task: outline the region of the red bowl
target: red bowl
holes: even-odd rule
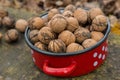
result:
[[[110,31],[110,24],[108,20],[108,23],[107,28],[104,32],[105,35],[104,36],[97,44],[89,48],[85,49],[81,51],[74,52],[68,53],[55,53],[44,51],[41,50],[35,47],[30,40],[29,35],[30,30],[28,26],[25,32],[25,40],[28,45],[31,49],[32,56],[33,60],[37,67],[45,73],[49,75],[61,77],[73,77],[83,75],[88,73],[94,70],[100,66],[106,58],[107,56],[108,51],[108,47],[107,38]],[[45,17],[47,13],[46,13],[41,16],[44,17]]]

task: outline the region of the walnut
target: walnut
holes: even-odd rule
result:
[[[81,27],[77,29],[74,33],[75,37],[76,37],[76,41],[79,43],[83,42],[84,40],[90,38],[91,36],[90,31],[88,29]]]
[[[63,6],[66,6],[72,3],[72,0],[63,0],[63,4],[64,2]]]
[[[41,50],[47,51],[45,50],[47,50],[47,46],[40,42],[37,42],[33,45],[36,47]]]
[[[31,18],[28,22],[30,29],[38,29],[38,30],[42,28],[44,25],[44,20],[42,18],[38,17],[33,17],[35,18]]]
[[[38,36],[38,34],[39,30],[31,30],[29,34],[31,42],[34,43],[39,41]]]
[[[0,17],[3,18],[6,16],[8,16],[8,12],[6,10],[2,9],[0,9]]]
[[[17,30],[15,29],[12,29],[8,30],[5,34],[5,41],[8,42],[13,42],[18,40],[19,36],[19,34]]]
[[[40,30],[38,34],[38,38],[41,42],[45,44],[49,44],[49,42],[54,39],[55,39],[55,33],[52,31],[50,27],[44,27],[41,29]]]
[[[66,50],[66,46],[63,41],[59,39],[54,39],[56,40],[51,40],[48,46],[48,50],[52,52],[59,53],[65,52]]]
[[[60,13],[58,9],[54,8],[55,9],[51,9],[48,13],[48,20],[52,20],[50,19],[55,15]]]
[[[78,27],[79,29],[79,24],[77,19],[73,17],[69,17],[68,19],[67,17],[68,27],[67,25],[67,30],[72,31],[70,32],[74,32]]]
[[[102,32],[103,31],[107,28],[107,17],[103,15],[99,15],[97,16],[96,16],[92,22],[91,29],[91,30],[100,31]]]
[[[78,8],[78,9],[74,11],[74,16],[78,21],[80,24],[85,24],[87,21],[87,11],[81,8]]]
[[[84,42],[82,44],[83,47],[85,48],[89,48],[97,44],[97,43],[98,42],[93,39],[88,39],[84,40]]]
[[[53,31],[53,32],[58,33],[62,32],[67,26],[68,24],[66,18],[59,14],[58,16],[54,15],[56,16],[52,18],[50,22],[50,26]]]
[[[23,32],[24,32],[27,26],[28,26],[28,22],[27,21],[23,19],[20,19],[16,21],[15,27],[18,31]]]
[[[2,21],[3,26],[7,27],[8,28],[13,28],[14,26],[14,22],[16,21],[12,18],[7,16],[3,18]]]
[[[91,33],[91,38],[97,41],[97,42],[101,40],[104,36],[105,35],[101,32],[93,31]]]
[[[58,39],[61,39],[66,45],[66,46],[70,44],[70,43],[74,43],[76,39],[73,33],[67,30],[66,30],[62,32],[61,32],[58,37]]]
[[[100,8],[91,8],[88,12],[88,19],[90,23],[96,16],[100,15],[104,15],[104,14]]]
[[[74,5],[70,4],[69,5],[65,7],[64,11],[69,11],[74,12],[76,9]]]
[[[73,13],[70,11],[65,11],[61,14],[65,17],[73,17]]]
[[[1,40],[3,36],[1,32],[0,35],[0,40]]]
[[[79,45],[81,44],[76,43],[72,43],[68,45],[66,51],[67,52],[74,52],[79,51],[84,49],[83,46]]]

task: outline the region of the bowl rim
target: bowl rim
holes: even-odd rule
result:
[[[31,42],[28,35],[30,31],[30,29],[27,25],[27,27],[24,34],[25,40],[25,41],[29,47],[33,50],[38,52],[39,53],[47,55],[56,56],[68,56],[73,55],[82,54],[94,49],[95,48],[99,46],[101,44],[107,39],[108,35],[110,32],[110,22],[108,18],[107,20],[107,26],[106,31],[104,36],[101,40],[97,42],[97,44],[89,48],[87,48],[83,50],[74,52],[60,53],[55,53],[41,50],[34,46]],[[46,13],[42,14],[40,17],[47,15],[47,11]]]

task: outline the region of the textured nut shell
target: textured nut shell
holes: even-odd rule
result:
[[[39,41],[38,36],[38,34],[39,30],[31,30],[29,35],[30,37],[31,42],[34,43]]]
[[[79,51],[84,49],[80,44],[76,43],[72,43],[68,45],[66,51],[67,52],[74,52]]]
[[[78,21],[80,24],[85,24],[87,21],[87,13],[84,9],[78,8],[78,9],[74,11],[74,16]]]
[[[96,16],[100,15],[104,15],[104,14],[100,8],[91,8],[88,12],[88,16],[90,20],[93,20]]]
[[[84,40],[90,38],[91,36],[90,31],[88,29],[80,27],[81,28],[79,28],[74,32],[75,38],[76,36],[76,41],[79,43],[83,42]]]
[[[93,31],[91,33],[91,38],[97,41],[97,42],[101,40],[104,36],[105,35],[101,32]]]
[[[74,5],[70,4],[69,5],[65,7],[64,11],[69,11],[74,12],[76,9]]]
[[[44,20],[42,18],[38,17],[35,17],[29,20],[29,25],[30,29],[38,29],[38,30],[42,28],[44,25]]]
[[[48,49],[49,51],[57,53],[64,52],[66,51],[66,47],[63,41],[59,39],[54,40],[50,41],[49,46],[48,44]]]
[[[101,32],[105,30],[107,27],[107,17],[102,15],[99,15],[95,17],[92,23],[92,27],[91,25],[92,28],[90,29],[97,31],[101,31]]]
[[[68,27],[67,25],[67,30],[72,31],[70,32],[74,32],[78,27],[79,29],[79,24],[77,19],[73,17],[69,17],[68,19],[67,17]]]
[[[55,35],[52,31],[50,27],[43,27],[39,32],[38,34],[38,38],[41,42],[45,44],[49,44],[50,41],[54,39],[55,39]]]
[[[53,18],[52,18],[50,22],[50,26],[53,31],[53,32],[58,33],[62,32],[67,26],[68,24],[66,19],[62,16],[57,16]]]
[[[33,45],[36,47],[41,50],[47,51],[45,50],[47,50],[47,46],[40,42],[37,42]]]
[[[72,3],[72,0],[63,0],[64,5],[63,3],[64,6],[68,5]]]
[[[12,30],[8,30],[5,34],[5,41],[8,42],[13,42],[17,40],[18,40],[19,36],[19,34],[17,30],[15,29],[10,29]]]
[[[1,40],[3,36],[1,32],[0,35],[0,40]]]
[[[95,45],[96,45],[97,41],[96,41],[93,39],[88,39],[84,40],[84,42],[82,44],[83,47],[85,48],[89,48]]]
[[[48,13],[48,20],[50,20],[54,15],[59,14],[59,10],[54,8],[55,9],[51,9]]]
[[[5,26],[9,28],[13,28],[14,26],[14,21],[15,23],[14,19],[6,16],[6,17],[3,18],[2,21],[3,26]]]
[[[67,30],[66,30],[62,32],[61,32],[58,37],[58,39],[61,39],[66,45],[66,46],[70,44],[70,43],[74,43],[76,39],[73,33]]]
[[[23,32],[24,32],[27,26],[28,26],[28,22],[27,21],[23,19],[20,19],[16,21],[15,27],[18,31]]]
[[[73,13],[70,11],[64,11],[62,15],[66,17],[73,17]]]
[[[2,18],[6,16],[8,16],[8,12],[2,9],[0,9],[0,17]]]

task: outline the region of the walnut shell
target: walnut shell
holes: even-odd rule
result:
[[[51,9],[48,13],[48,20],[52,20],[50,19],[55,15],[60,13],[58,9],[54,8],[55,9]]]
[[[23,32],[25,32],[26,27],[28,26],[28,22],[27,21],[23,19],[20,19],[16,21],[15,27],[18,31]]]
[[[45,44],[49,44],[49,42],[54,39],[55,39],[55,33],[52,31],[50,27],[44,27],[41,29],[40,30],[38,34],[38,38],[41,42]]]
[[[29,34],[31,42],[34,43],[39,41],[38,36],[38,34],[39,30],[31,30]]]
[[[78,8],[78,9],[74,11],[74,16],[78,21],[80,24],[85,24],[87,21],[87,11],[81,8]]]
[[[65,52],[66,50],[66,46],[62,40],[58,39],[54,40],[51,40],[48,46],[48,50],[52,52],[59,53]]]
[[[89,48],[97,44],[97,43],[98,42],[93,39],[87,39],[83,41],[82,46],[85,48]]]
[[[73,17],[69,17],[68,19],[67,17],[68,27],[67,25],[67,30],[71,31],[72,32],[73,32],[77,29],[79,28],[79,24],[77,19]]]
[[[72,3],[72,0],[63,0],[63,4],[64,2],[63,6],[66,6]]]
[[[97,41],[97,42],[101,40],[104,36],[105,35],[101,32],[93,31],[91,33],[91,38]]]
[[[53,31],[53,32],[58,33],[62,32],[67,26],[68,24],[66,18],[59,14],[58,16],[54,15],[56,16],[52,18],[50,22],[50,26]]]
[[[67,30],[66,30],[62,32],[61,32],[58,37],[58,39],[61,39],[66,45],[66,46],[72,43],[74,43],[76,39],[73,33]]]
[[[2,18],[6,16],[8,16],[8,12],[2,9],[0,9],[0,17]]]
[[[103,31],[107,28],[107,17],[103,15],[99,15],[95,17],[93,21],[91,26],[91,30],[100,31],[102,32]]]
[[[66,51],[67,52],[74,52],[79,51],[84,49],[83,46],[79,45],[81,44],[76,43],[72,43],[68,45]]]
[[[90,38],[91,36],[90,31],[88,29],[80,27],[81,28],[79,28],[74,32],[75,38],[76,36],[76,41],[79,43],[83,42],[84,40]]]
[[[100,15],[104,15],[104,14],[100,8],[91,8],[88,12],[88,20],[90,20],[90,23],[96,16]]]
[[[19,34],[17,30],[15,29],[12,29],[8,30],[5,34],[5,41],[8,42],[13,42],[18,40],[19,36]]]
[[[1,40],[3,36],[1,32],[0,35],[0,40]]]
[[[45,50],[47,50],[47,46],[40,42],[37,42],[33,45],[36,47],[41,50],[47,51]]]
[[[62,15],[65,17],[73,17],[73,13],[70,11],[64,11]]]
[[[64,11],[69,11],[74,12],[76,9],[74,5],[70,4],[69,5],[65,7]]]
[[[2,21],[2,25],[8,28],[13,28],[14,26],[15,19],[14,21],[14,19],[7,16],[3,18]]]
[[[44,20],[42,18],[38,17],[33,17],[35,18],[31,18],[28,22],[30,29],[38,29],[38,30],[42,28],[44,25]]]

